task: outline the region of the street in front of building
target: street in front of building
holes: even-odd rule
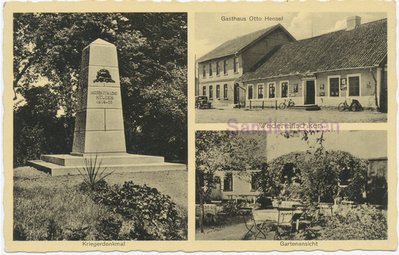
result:
[[[196,123],[244,123],[275,122],[281,123],[286,122],[318,122],[337,123],[337,119],[341,123],[352,123],[387,122],[387,114],[375,111],[349,112],[351,111],[344,112],[340,112],[336,109],[323,108],[322,110],[316,111],[307,111],[300,109],[277,110],[270,108],[261,109],[259,108],[255,109],[222,108],[218,109],[196,109]]]

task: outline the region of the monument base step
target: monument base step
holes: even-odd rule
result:
[[[101,165],[110,165],[108,164],[116,165],[135,164],[158,163],[164,163],[164,157],[158,156],[153,156],[136,154],[120,153],[115,154],[111,153],[109,154],[101,154],[97,155],[97,163],[101,163]],[[86,164],[85,162],[90,160],[94,162],[95,158],[95,155],[87,154],[79,156],[80,155],[62,154],[55,155],[41,155],[41,160],[47,162],[53,163],[57,165],[66,166],[83,166]]]
[[[183,170],[188,170],[185,164],[172,163],[164,162],[164,157],[134,154],[125,154],[110,154],[98,155],[97,160],[97,167],[100,161],[101,163],[100,168],[106,168],[106,172],[122,173],[135,172],[158,171]],[[86,161],[91,159],[94,163],[94,155],[88,155],[80,156],[65,154],[61,154],[59,155],[42,155],[40,160],[34,160],[28,161],[28,165],[36,168],[39,170],[49,173],[54,176],[65,175],[80,175],[79,171],[84,172],[83,168],[87,165]]]

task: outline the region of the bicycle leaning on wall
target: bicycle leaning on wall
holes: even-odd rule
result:
[[[346,98],[345,101],[339,104],[338,107],[339,112],[342,112],[346,110],[351,111],[363,111],[363,108],[359,101],[353,98],[350,105],[348,104]]]

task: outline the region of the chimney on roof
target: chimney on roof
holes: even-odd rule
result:
[[[345,30],[349,31],[354,29],[361,24],[361,17],[357,16],[352,16],[347,18],[347,29]]]

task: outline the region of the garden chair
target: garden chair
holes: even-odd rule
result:
[[[277,224],[277,222],[272,220],[270,216],[270,210],[255,210],[251,208],[247,208],[243,214],[245,226],[247,230],[247,232],[244,237],[244,239],[248,239],[252,235],[256,241],[259,237],[263,239],[267,239],[267,233],[276,228]]]

